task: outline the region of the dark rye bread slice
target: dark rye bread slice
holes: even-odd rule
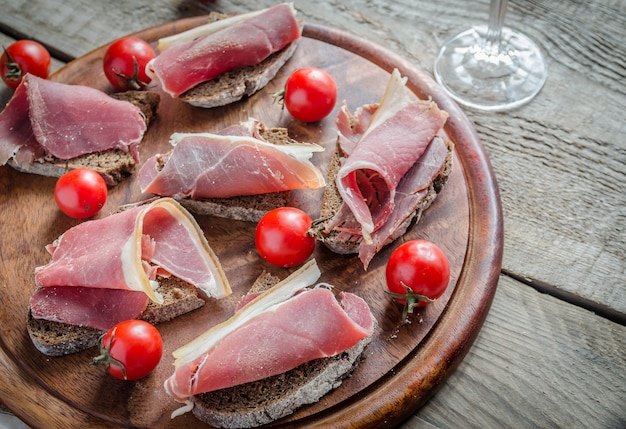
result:
[[[271,81],[286,62],[290,59],[297,48],[300,40],[299,38],[279,51],[274,53],[257,65],[238,68],[225,73],[209,81],[200,84],[180,95],[180,99],[196,107],[209,108],[227,105],[251,95],[263,88]],[[209,16],[209,23],[228,17],[228,15],[212,12]],[[299,25],[302,29],[302,21]]]
[[[135,161],[130,153],[119,149],[114,149],[106,151],[84,155],[68,160],[55,159],[29,164],[20,164],[11,159],[6,163],[18,171],[52,177],[59,177],[71,169],[82,168],[90,168],[101,174],[108,186],[114,186],[132,174],[135,165]],[[160,100],[160,94],[156,92],[142,91],[129,91],[109,94],[114,98],[132,103],[140,109],[145,121],[148,127],[155,116]]]
[[[204,198],[200,199],[182,198],[176,200],[189,211],[198,215],[211,215],[231,219],[252,222],[257,222],[269,211],[273,209],[290,205],[291,200],[289,191],[272,193],[224,198]],[[299,142],[289,137],[287,128],[263,128],[260,132],[261,136],[267,141],[273,144],[279,145],[300,144]]]
[[[237,386],[197,395],[192,398],[194,405],[192,412],[200,420],[214,427],[223,428],[250,428],[268,424],[292,413],[301,406],[317,402],[327,393],[341,385],[343,379],[350,376],[351,372],[363,358],[362,353],[371,340],[371,336],[363,339],[353,347],[336,356],[314,360],[282,374]],[[248,293],[257,293],[268,289],[281,280],[265,271],[255,282]]]
[[[104,332],[94,328],[77,326],[64,323],[33,318],[30,313],[27,323],[27,330],[32,342],[40,352],[49,356],[61,356],[78,352],[97,345],[98,339]],[[198,296],[197,288],[175,277],[169,277],[161,280],[157,291],[164,296],[164,304],[157,304],[150,301],[146,309],[139,318],[153,324],[162,323],[202,307],[206,302]]]
[[[329,168],[327,183],[322,199],[322,203],[320,211],[320,217],[314,221],[310,233],[335,253],[344,254],[358,253],[361,237],[353,235],[348,240],[345,233],[341,235],[337,231],[325,232],[324,229],[329,220],[333,218],[343,203],[335,182],[336,176],[341,165],[342,153],[338,140]],[[385,244],[388,244],[404,234],[411,224],[416,224],[425,210],[431,205],[443,188],[451,172],[454,149],[454,143],[446,138],[447,155],[444,166],[429,186],[427,193],[416,209],[408,219],[396,229]]]

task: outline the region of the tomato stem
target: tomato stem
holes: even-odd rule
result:
[[[139,66],[137,60],[133,55],[133,76],[127,76],[112,69],[113,73],[119,78],[118,83],[119,81],[120,85],[128,89],[139,90],[148,85],[139,79]]]
[[[111,334],[107,345],[103,344],[103,340],[106,334],[106,333],[101,336],[98,342],[99,346],[100,355],[95,357],[90,364],[92,366],[96,366],[103,365],[105,366],[104,370],[106,371],[111,364],[118,366],[122,372],[125,381],[127,380],[126,371],[125,367],[122,362],[115,359],[111,356],[110,351],[114,338],[117,329],[114,329]]]
[[[5,65],[8,71],[4,79],[8,79],[12,81],[17,81],[20,77],[22,73],[21,69],[18,63],[14,61],[5,47],[2,48],[6,57],[5,61]]]
[[[397,293],[386,290],[386,293],[393,298],[405,300],[402,316],[402,322],[405,323],[408,321],[408,315],[413,313],[414,308],[418,306],[420,302],[433,303],[435,300],[423,295],[415,293],[412,289],[405,284],[401,282],[401,286],[406,290],[406,293]]]

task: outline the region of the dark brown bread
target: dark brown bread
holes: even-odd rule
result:
[[[353,239],[346,239],[343,233],[339,239],[339,233],[332,231],[328,233],[324,231],[326,225],[344,203],[335,184],[335,179],[340,166],[342,155],[338,141],[329,169],[327,184],[323,196],[320,212],[320,217],[314,221],[310,233],[335,253],[344,254],[359,253],[360,236],[352,236]],[[445,143],[448,150],[444,167],[430,185],[426,195],[412,215],[401,225],[391,235],[386,244],[390,243],[405,233],[409,226],[418,222],[422,214],[432,203],[443,188],[451,172],[454,149],[454,142],[445,139]]]
[[[198,419],[212,426],[222,428],[250,428],[267,424],[293,413],[299,407],[316,402],[331,390],[338,387],[359,363],[365,348],[371,341],[371,337],[366,337],[351,348],[336,356],[311,361],[285,373],[242,385],[197,395],[192,398],[194,405],[192,412]],[[265,271],[255,282],[249,293],[263,292],[277,283],[280,279]]]
[[[50,356],[61,356],[78,352],[96,345],[99,338],[104,332],[93,328],[76,326],[63,323],[32,318],[29,312],[29,318],[27,324],[27,330],[32,342],[40,352]],[[150,302],[140,318],[152,324],[162,323],[201,307],[205,304],[204,300],[198,296],[197,288],[175,277],[170,277],[162,280],[157,290],[164,298],[163,304],[157,304]]]
[[[71,169],[82,168],[90,168],[101,174],[108,186],[114,186],[132,174],[135,165],[135,161],[130,153],[117,149],[84,155],[68,160],[55,159],[43,162],[35,162],[31,164],[18,164],[12,159],[6,163],[19,171],[46,176],[59,177]],[[161,94],[155,92],[141,91],[129,91],[111,94],[113,98],[129,102],[137,106],[141,111],[147,126],[155,118]]]
[[[209,215],[238,220],[252,222],[257,222],[269,211],[273,209],[290,205],[291,200],[289,191],[272,193],[226,198],[204,198],[200,199],[182,198],[176,200],[189,211],[198,215]],[[289,137],[287,128],[262,128],[260,132],[261,136],[267,141],[273,144],[279,145],[300,144],[299,142]]]
[[[266,86],[273,78],[294,53],[299,43],[299,39],[273,54],[257,65],[239,68],[225,73],[207,82],[202,83],[180,95],[179,98],[193,106],[207,108],[222,106],[235,102],[253,94]]]

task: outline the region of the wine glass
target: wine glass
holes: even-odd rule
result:
[[[523,34],[503,26],[508,0],[491,0],[490,9],[489,25],[476,26],[451,38],[442,46],[434,63],[434,74],[437,81],[458,103],[477,109],[491,111],[501,111],[518,107],[530,101],[541,89],[547,77],[547,69],[542,53],[536,44]]]

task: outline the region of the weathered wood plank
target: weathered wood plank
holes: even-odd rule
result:
[[[626,178],[626,149],[623,114],[626,109],[626,87],[624,83],[626,24],[623,2],[611,0],[593,2],[593,13],[587,13],[588,3],[543,0],[532,2],[511,2],[506,24],[522,29],[545,49],[551,76],[541,94],[530,104],[516,111],[498,114],[467,111],[489,153],[501,187],[505,224],[504,268],[511,272],[552,285],[626,314],[626,230],[626,192],[622,191]],[[162,0],[146,3],[138,1],[95,3],[84,0],[54,2],[36,1],[12,2],[3,6],[2,24],[51,43],[71,55],[81,55],[98,46],[130,32],[171,20],[217,9],[229,13],[239,13],[249,9],[248,1],[206,2]],[[440,2],[362,1],[345,3],[340,1],[309,2],[295,1],[302,19],[341,28],[388,46],[430,72],[438,48],[444,40],[469,25],[486,21],[488,4],[486,0],[471,3],[448,0]],[[262,0],[255,3],[255,7],[271,6],[275,1]]]
[[[626,426],[626,327],[610,322],[591,313],[535,291],[507,277],[501,277],[492,308],[476,341],[466,357],[433,398],[413,417],[402,425],[402,429],[453,428],[529,428],[533,427],[604,428],[617,428]]]

